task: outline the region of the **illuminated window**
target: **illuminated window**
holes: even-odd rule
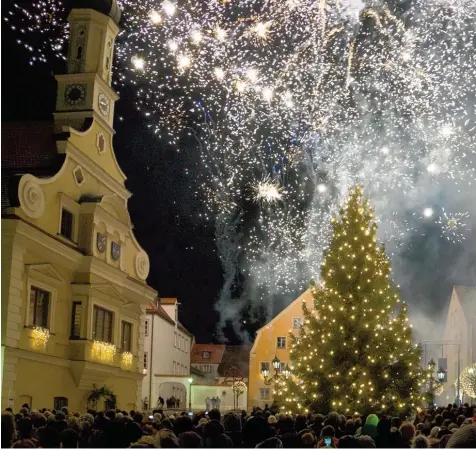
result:
[[[205,359],[209,359],[210,357],[210,352],[208,351],[203,351],[202,354],[202,358]]]

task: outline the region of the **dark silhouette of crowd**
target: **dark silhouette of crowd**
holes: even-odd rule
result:
[[[190,415],[186,413],[168,414],[159,408],[151,413],[111,410],[97,412],[89,409],[87,413],[70,413],[67,407],[57,410],[32,410],[26,404],[15,414],[10,408],[2,412],[1,447],[28,448],[86,448],[90,447],[119,448],[151,448],[155,447],[170,448],[241,448],[320,448],[324,447],[341,448],[439,448],[476,447],[476,406],[450,404],[446,407],[421,410],[415,417],[393,416],[379,413],[363,416],[359,414],[345,415],[332,412],[327,415],[313,414],[292,416],[277,412],[267,406],[263,409],[256,408],[249,415],[246,411],[221,413],[218,409]]]

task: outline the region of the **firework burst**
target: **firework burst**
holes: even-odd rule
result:
[[[448,240],[455,243],[459,243],[466,239],[465,234],[470,230],[467,225],[467,220],[469,217],[469,212],[451,213],[446,213],[443,207],[442,214],[435,223],[439,224],[441,227],[442,235]]]

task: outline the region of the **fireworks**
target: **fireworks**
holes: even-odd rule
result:
[[[282,199],[281,190],[277,184],[267,179],[266,180],[259,182],[255,188],[255,198],[257,202],[261,202],[261,201],[270,203],[278,201]]]
[[[466,220],[470,217],[468,212],[453,213],[455,214],[445,212],[444,207],[442,210],[442,214],[436,222],[441,226],[442,234],[447,239],[455,243],[465,240],[465,233],[470,230],[467,226]]]
[[[476,154],[476,128],[471,110],[476,84],[474,53],[476,3],[439,0],[414,0],[401,9],[390,10],[383,1],[364,2],[344,0],[248,0],[240,2],[185,0],[180,2],[148,0],[120,0],[123,11],[122,31],[116,42],[115,87],[136,86],[137,107],[162,141],[178,147],[183,136],[196,136],[203,166],[196,178],[198,194],[205,200],[207,220],[220,220],[227,224],[217,239],[242,242],[242,255],[219,245],[223,263],[231,266],[240,260],[262,298],[303,289],[311,277],[317,278],[320,258],[327,243],[330,221],[352,185],[362,183],[382,224],[381,235],[391,253],[418,227],[418,221],[430,220],[435,210],[424,205],[446,206],[435,201],[441,191],[451,192],[452,200],[474,189]],[[32,62],[63,58],[68,31],[62,4],[57,0],[46,0],[26,10],[19,7],[9,13],[20,15],[24,24],[20,44],[32,49]],[[451,242],[461,240],[467,212],[463,211],[439,218],[443,233]],[[244,235],[241,220],[251,191],[261,210]]]

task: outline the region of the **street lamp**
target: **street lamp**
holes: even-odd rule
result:
[[[441,382],[445,381],[446,377],[446,371],[441,367],[440,367],[437,373],[437,377],[440,382]]]
[[[428,367],[431,371],[433,374],[434,369],[436,365],[436,364],[433,359],[432,357],[429,363],[428,362]]]
[[[285,377],[288,378],[289,378],[289,377],[291,373],[290,369],[288,364],[286,364],[286,365],[282,372]]]
[[[193,377],[189,377],[188,379],[189,387],[189,412],[191,412],[191,390],[193,381]]]
[[[276,355],[272,361],[272,366],[275,372],[275,373],[271,378],[269,369],[265,368],[261,369],[261,373],[264,378],[265,385],[269,385],[273,382],[276,381],[280,374],[283,374],[287,379],[290,374],[290,370],[287,364],[281,371],[281,362]]]

